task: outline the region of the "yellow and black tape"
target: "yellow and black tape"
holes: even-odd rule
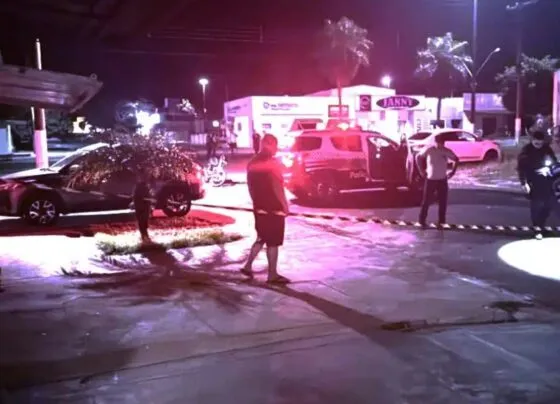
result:
[[[375,217],[363,217],[345,216],[330,214],[303,212],[301,213],[277,211],[255,210],[253,208],[210,204],[204,203],[196,202],[192,205],[202,207],[235,211],[252,212],[259,214],[268,214],[287,217],[300,217],[313,219],[334,220],[357,223],[371,223],[388,226],[401,227],[425,228],[432,229],[462,231],[499,232],[505,233],[510,232],[536,233],[543,232],[556,233],[560,234],[560,226],[526,226],[504,225],[453,224],[449,223],[441,224],[429,223],[425,227],[416,222]],[[63,188],[64,191],[74,193],[89,193],[95,195],[132,200],[132,195],[85,191],[69,188]],[[146,198],[146,201],[154,204],[158,201],[152,198]],[[38,188],[47,189],[52,189],[41,184],[35,184]]]
[[[194,205],[201,207],[231,210],[236,211],[254,212],[258,214],[268,214],[289,217],[299,217],[328,220],[335,220],[358,223],[371,223],[389,226],[422,228],[423,226],[416,222],[401,220],[379,218],[377,217],[365,217],[343,216],[330,214],[308,213],[297,213],[291,212],[287,213],[280,211],[269,212],[265,210],[255,210],[251,208],[216,205],[195,202]],[[542,227],[536,226],[493,225],[455,224],[440,224],[430,223],[423,227],[444,230],[462,230],[496,232],[555,232],[560,233],[560,226],[546,226]]]

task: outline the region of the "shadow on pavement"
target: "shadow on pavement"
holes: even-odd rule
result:
[[[60,217],[56,225],[49,227],[33,226],[18,218],[9,218],[0,221],[0,236],[28,236],[51,235],[64,235],[70,237],[92,237],[97,233],[104,232],[108,233],[119,232],[132,232],[137,231],[137,225],[134,213],[130,211],[115,211],[111,212],[94,212]],[[234,223],[233,219],[225,216],[203,211],[194,210],[185,217],[169,218],[156,209],[150,221],[150,229],[154,230],[161,229],[206,227],[210,225],[220,225]]]
[[[334,202],[330,204],[322,204],[315,202],[309,202],[296,199],[291,200],[294,204],[311,208],[363,209],[404,208],[412,208],[420,206],[422,197],[420,193],[416,193],[405,191],[374,191],[370,192],[362,192],[342,195]],[[521,206],[525,207],[528,203],[526,198],[518,193],[514,192],[487,190],[457,189],[451,189],[449,193],[449,205],[517,206]]]
[[[231,312],[238,312],[245,301],[244,293],[233,287],[241,281],[243,275],[227,271],[221,271],[212,269],[224,265],[241,263],[241,261],[232,261],[227,258],[226,251],[223,246],[219,251],[207,259],[204,264],[191,267],[174,257],[169,251],[158,250],[146,251],[142,255],[148,263],[132,264],[126,267],[119,265],[119,271],[111,274],[71,274],[75,276],[89,278],[90,281],[79,285],[80,289],[104,293],[111,297],[123,298],[130,306],[146,304],[157,304],[171,301],[178,304],[184,304],[191,300],[204,300],[211,299],[223,308]],[[187,262],[193,258],[193,253],[188,249],[183,261]]]

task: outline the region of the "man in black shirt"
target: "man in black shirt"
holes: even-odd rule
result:
[[[246,264],[240,271],[244,274],[252,278],[252,265],[256,257],[265,244],[268,264],[268,282],[285,284],[290,281],[277,273],[277,266],[279,246],[283,245],[285,228],[285,217],[288,212],[288,203],[285,195],[281,165],[274,157],[278,147],[278,141],[274,136],[266,134],[262,139],[260,152],[248,163],[247,174],[248,187],[253,204],[257,239],[251,248]]]
[[[555,154],[551,147],[545,141],[545,134],[542,132],[534,132],[530,143],[524,146],[518,157],[518,171],[519,179],[525,191],[529,194],[530,200],[531,217],[533,226],[544,227],[555,203],[554,194],[552,187],[552,178],[541,171],[548,165],[551,165],[557,161]],[[537,237],[542,237],[539,231]]]

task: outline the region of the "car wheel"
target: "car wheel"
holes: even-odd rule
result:
[[[319,178],[314,183],[314,198],[323,203],[331,203],[335,201],[339,194],[339,190],[338,189],[332,180],[325,178]]]
[[[498,152],[494,150],[490,150],[486,152],[483,158],[483,162],[494,162],[498,160],[499,156]]]
[[[191,201],[189,193],[185,190],[173,188],[163,191],[160,198],[162,210],[166,216],[171,217],[181,217],[187,215],[191,208]]]
[[[220,170],[215,172],[211,175],[210,182],[212,186],[217,187],[223,186],[226,180],[226,175],[225,171]]]
[[[60,208],[56,197],[46,194],[43,195],[40,194],[30,197],[25,203],[22,210],[22,216],[28,223],[33,225],[48,226],[55,224],[60,214]]]

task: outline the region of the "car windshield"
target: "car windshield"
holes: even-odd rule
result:
[[[423,140],[427,138],[431,135],[431,132],[419,132],[409,137],[410,140]]]

